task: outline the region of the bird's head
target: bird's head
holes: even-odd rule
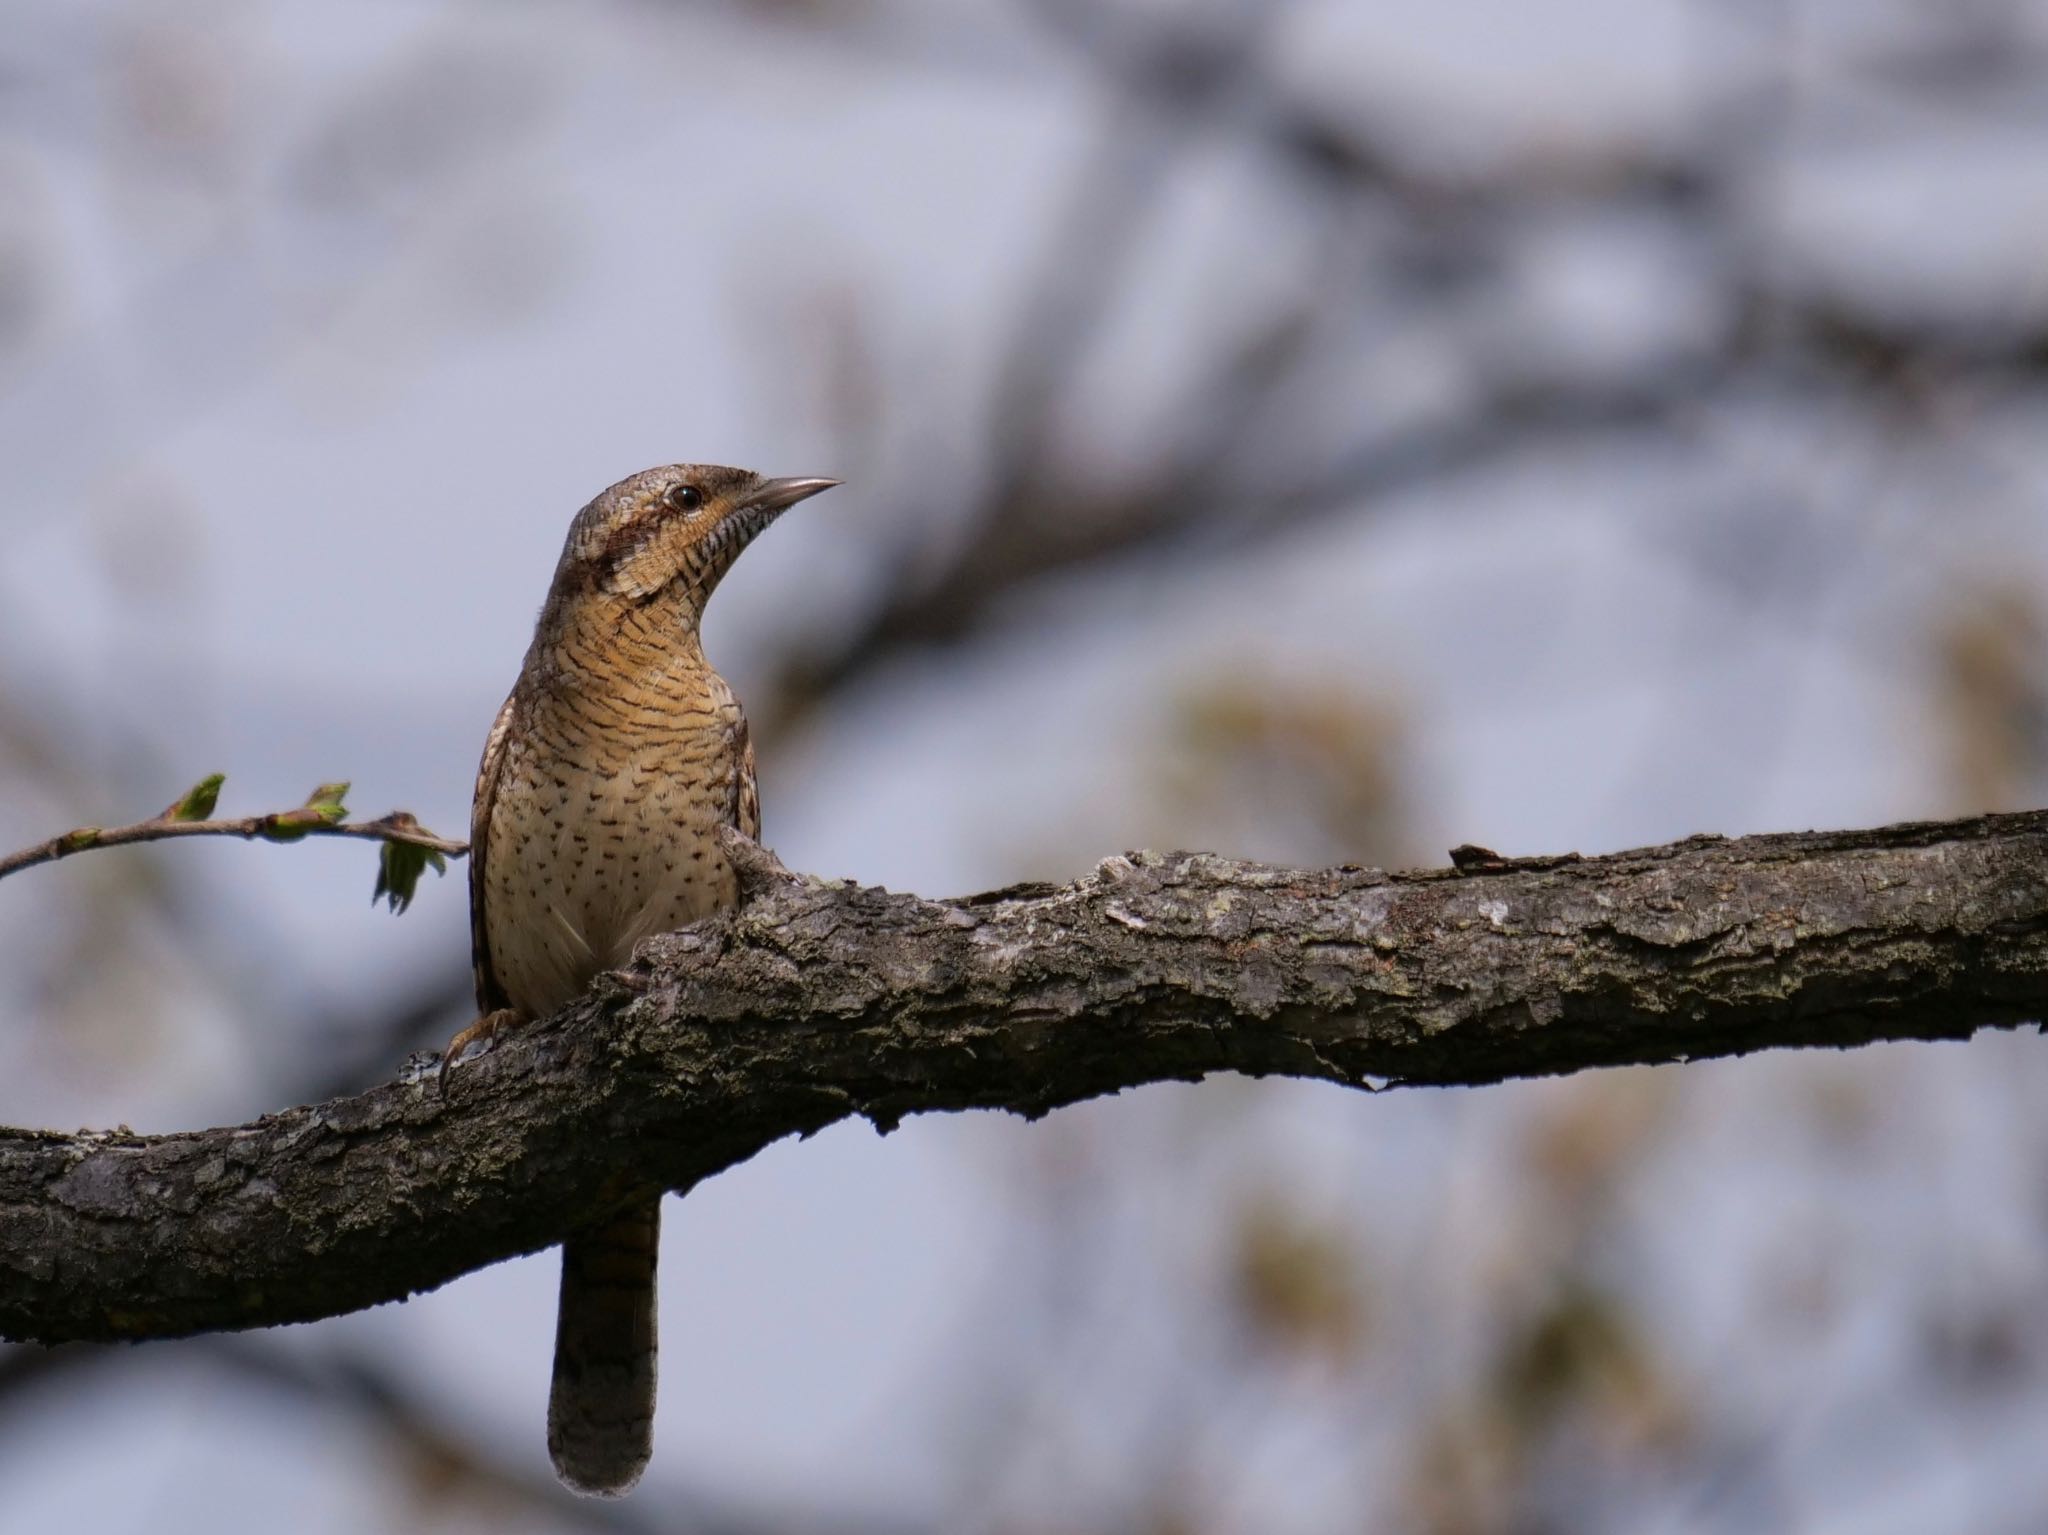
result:
[[[747,470],[710,465],[676,464],[645,470],[610,486],[579,512],[570,529],[555,580],[555,595],[600,594],[634,606],[662,597],[676,599],[694,618],[741,551],[785,509],[840,482],[825,478],[767,478]]]

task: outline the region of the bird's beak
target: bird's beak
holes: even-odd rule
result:
[[[744,508],[749,511],[780,512],[801,501],[840,484],[836,479],[788,477],[765,480],[746,497]]]

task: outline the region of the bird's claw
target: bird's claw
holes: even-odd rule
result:
[[[518,1027],[526,1020],[512,1009],[499,1009],[480,1017],[455,1035],[444,1049],[437,1080],[437,1087],[445,1093],[447,1074],[462,1054],[472,1045],[494,1042],[500,1031]]]

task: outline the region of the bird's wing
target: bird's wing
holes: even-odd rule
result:
[[[757,786],[755,756],[747,721],[742,715],[735,729],[738,763],[734,825],[746,837],[758,842],[760,835],[760,810]]]
[[[473,966],[479,1012],[486,1016],[510,1003],[493,969],[489,948],[486,910],[488,833],[514,713],[516,695],[508,698],[495,719],[485,745],[474,794],[469,861]]]

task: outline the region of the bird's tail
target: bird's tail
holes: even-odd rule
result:
[[[578,1492],[603,1496],[623,1496],[638,1480],[650,1459],[656,1383],[656,1273],[660,1210],[658,1198],[628,1210],[599,1228],[577,1234],[564,1243],[555,1355],[548,1418],[548,1446],[556,1471],[564,1483]]]

